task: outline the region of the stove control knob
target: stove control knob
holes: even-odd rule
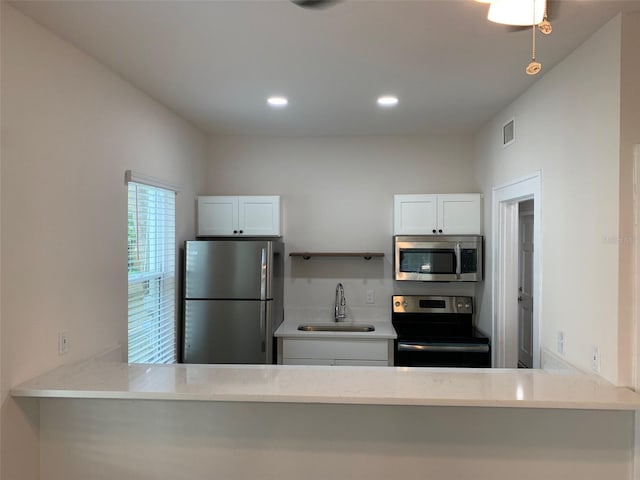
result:
[[[395,304],[396,307],[398,307],[402,304],[398,301],[396,301]]]
[[[464,306],[466,307],[464,308],[468,308],[467,309],[471,307],[472,306],[468,303],[467,302]]]
[[[456,304],[457,308],[460,309],[463,307],[463,304],[460,302]]]

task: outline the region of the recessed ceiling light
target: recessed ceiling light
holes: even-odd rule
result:
[[[377,101],[378,105],[386,107],[393,106],[395,106],[398,102],[398,98],[394,96],[382,96],[377,99]]]
[[[285,97],[281,96],[272,96],[267,99],[268,104],[275,107],[283,107],[287,105],[289,100]]]

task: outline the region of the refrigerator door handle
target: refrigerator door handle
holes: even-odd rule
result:
[[[267,251],[266,247],[261,249],[260,276],[260,300],[267,300]]]
[[[261,302],[260,311],[260,326],[261,346],[261,350],[265,355],[265,363],[271,363],[272,359],[272,346],[270,341],[270,336],[268,333],[270,330],[270,311],[269,307],[268,302]]]

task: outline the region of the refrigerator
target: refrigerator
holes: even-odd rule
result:
[[[222,364],[271,364],[274,359],[274,333],[283,320],[283,261],[284,244],[278,240],[198,240],[185,242],[184,260],[184,311],[182,357],[183,363]]]

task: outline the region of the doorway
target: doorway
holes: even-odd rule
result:
[[[541,286],[540,282],[541,222],[541,172],[531,175],[494,188],[492,202],[492,259],[493,366],[499,368],[516,368],[520,365],[527,368],[540,368],[540,348],[539,343]]]
[[[534,199],[529,199],[518,203],[519,228],[518,243],[519,248],[518,259],[519,278],[518,287],[518,360],[517,364],[518,368],[533,368],[533,263],[534,241],[533,236],[534,214]]]

